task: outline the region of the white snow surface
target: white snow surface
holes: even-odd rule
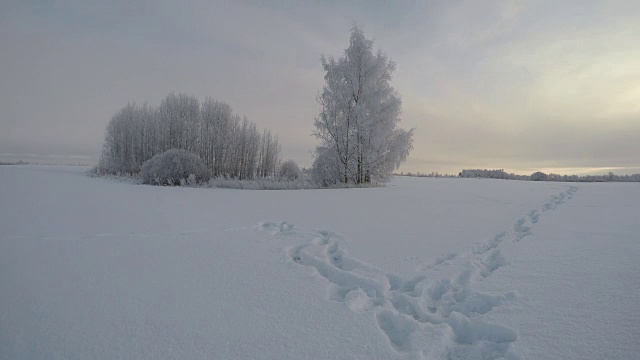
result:
[[[54,166],[0,166],[0,359],[543,359],[638,359],[640,350],[640,187],[629,183],[579,184],[466,179],[395,178],[388,187],[364,189],[265,191],[156,187],[85,176],[86,168]]]

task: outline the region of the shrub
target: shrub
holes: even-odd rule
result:
[[[171,149],[154,156],[150,159],[143,163],[139,175],[143,183],[155,185],[168,185],[172,186],[181,185],[194,185],[208,181],[210,177],[209,172],[200,158],[196,155],[185,150],[177,149]]]
[[[543,181],[547,180],[548,176],[548,175],[542,172],[536,172],[532,174],[531,173],[530,180],[535,181]]]
[[[286,161],[280,166],[279,175],[281,179],[287,180],[291,181],[299,179],[301,175],[301,171],[297,164],[292,160]]]

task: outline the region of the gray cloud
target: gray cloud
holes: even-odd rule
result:
[[[457,172],[463,167],[495,167],[524,172],[531,168],[639,168],[640,108],[640,51],[637,46],[640,8],[635,2],[528,1],[374,2],[212,2],[203,0],[183,2],[115,1],[4,2],[0,7],[0,45],[3,55],[0,91],[0,153],[87,156],[95,161],[101,147],[104,128],[114,113],[129,101],[157,103],[170,91],[187,92],[203,99],[208,96],[229,102],[235,111],[280,134],[284,155],[308,167],[315,141],[310,135],[314,116],[319,112],[315,97],[322,87],[322,70],[319,63],[320,54],[339,55],[347,45],[349,27],[356,22],[398,63],[393,83],[404,98],[402,127],[416,127],[415,149],[401,170]]]

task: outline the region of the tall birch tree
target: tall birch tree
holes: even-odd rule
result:
[[[405,130],[398,127],[401,111],[401,99],[399,93],[389,84],[396,65],[380,50],[374,53],[372,40],[366,39],[363,30],[355,25],[351,30],[351,34],[349,46],[341,57],[337,58],[322,56],[321,62],[325,72],[325,84],[318,98],[321,110],[314,123],[315,129],[313,133],[321,142],[315,153],[320,160],[317,164],[323,166],[322,174],[334,174],[338,179],[324,179],[322,183],[333,183],[358,184],[387,181],[392,173],[405,160],[413,146],[413,129]]]

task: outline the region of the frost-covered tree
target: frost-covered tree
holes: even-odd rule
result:
[[[390,84],[391,77],[396,65],[380,50],[373,52],[373,41],[366,39],[361,28],[354,26],[351,31],[350,43],[343,56],[336,59],[322,57],[321,61],[325,72],[325,84],[318,98],[321,110],[314,123],[315,127],[314,135],[322,142],[316,150],[316,157],[322,157],[322,167],[331,167],[330,171],[321,170],[325,174],[331,173],[338,177],[335,182],[359,184],[386,181],[406,158],[412,148],[413,140],[413,129],[407,131],[396,126],[400,120],[401,106],[400,96]]]
[[[235,130],[233,114],[231,107],[226,103],[207,98],[203,103],[201,109],[202,128],[200,156],[211,170],[214,177],[225,175],[225,165],[232,149],[232,135]]]
[[[200,116],[200,106],[197,97],[184,94],[178,94],[170,93],[161,103],[158,110],[161,123],[164,127],[162,134],[164,138],[163,145],[163,151],[174,148],[184,149],[190,151],[196,150],[197,144],[197,138]]]
[[[280,168],[279,173],[280,178],[288,180],[295,180],[299,179],[301,175],[301,171],[299,167],[295,161],[291,160],[287,160],[281,164]]]
[[[315,159],[310,170],[311,179],[316,185],[326,187],[335,185],[343,181],[342,168],[337,160],[338,156],[334,148],[320,146],[316,148]]]
[[[261,177],[271,177],[275,175],[280,159],[281,146],[280,146],[278,137],[273,135],[270,131],[266,130],[262,134],[258,158],[258,175]]]
[[[154,129],[153,109],[145,105],[139,106],[134,103],[130,103],[114,115],[106,128],[102,156],[98,166],[102,171],[110,173],[134,173],[139,171],[141,164],[155,153],[154,150],[156,146],[156,135]]]

